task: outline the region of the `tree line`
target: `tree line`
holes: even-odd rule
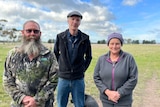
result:
[[[139,40],[125,39],[124,40],[124,44],[156,44],[156,40],[143,40],[141,43]],[[106,40],[99,40],[98,39],[97,44],[106,44]]]

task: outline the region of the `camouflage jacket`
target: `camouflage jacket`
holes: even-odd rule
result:
[[[31,62],[26,54],[22,54],[18,51],[18,48],[15,48],[10,51],[7,58],[6,57],[4,73],[3,78],[3,84],[6,91],[12,98],[14,102],[15,103],[11,106],[14,107],[23,107],[22,100],[25,96],[30,96],[34,97],[37,103],[38,107],[51,107],[53,106],[54,98],[54,91],[57,85],[58,76],[57,78],[58,64],[55,55],[46,48],[43,45],[41,48],[40,55],[32,60]]]

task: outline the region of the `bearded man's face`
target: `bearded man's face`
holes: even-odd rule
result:
[[[37,23],[31,22],[29,22],[25,24],[24,29],[25,30],[22,30],[23,39],[22,48],[22,52],[27,53],[25,54],[31,55],[38,56],[39,54],[41,43],[40,37],[41,35],[40,29],[38,24],[37,26]]]

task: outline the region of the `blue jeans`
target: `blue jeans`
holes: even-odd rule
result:
[[[58,107],[67,107],[67,106],[69,95],[71,92],[72,99],[75,107],[84,107],[85,97],[84,93],[85,89],[85,87],[84,78],[75,80],[68,80],[61,78],[58,79],[57,94],[57,101]]]

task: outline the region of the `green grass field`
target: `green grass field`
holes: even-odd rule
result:
[[[147,80],[151,79],[153,75],[156,75],[159,82],[160,82],[160,44],[148,45],[138,44],[140,45],[133,45],[123,44],[125,45],[121,48],[125,51],[128,52],[133,55],[135,59],[138,66],[139,74],[138,84],[137,85],[134,91],[134,98],[133,107],[141,107],[140,105],[143,100],[144,100],[142,96],[144,92],[143,92],[145,87],[146,87]],[[85,76],[86,86],[86,93],[90,94],[91,95],[99,101],[99,93],[93,81],[93,73],[95,65],[99,56],[106,53],[108,50],[107,45],[101,44],[92,44],[92,54],[93,58],[91,63],[90,66],[86,72]],[[14,44],[0,44],[0,106],[3,107],[9,107],[11,98],[6,94],[3,88],[2,82],[2,78],[4,67],[4,61],[8,51],[9,50],[16,45]],[[52,49],[53,44],[45,44],[51,49]],[[160,97],[160,90],[156,90],[157,93]],[[160,85],[160,84],[158,84],[156,85]]]

